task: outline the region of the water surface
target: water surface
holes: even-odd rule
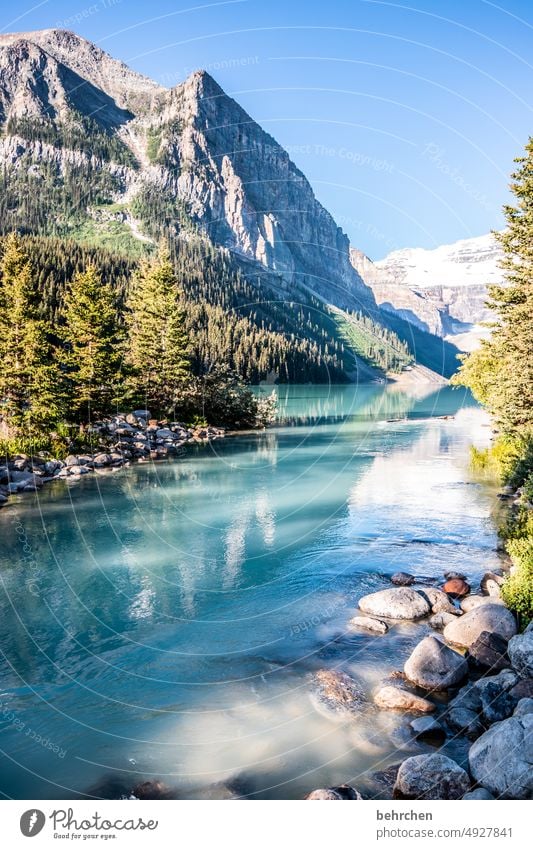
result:
[[[357,676],[368,693],[387,672],[399,668],[428,626],[401,625],[379,638],[345,633],[361,594],[388,586],[387,576],[400,569],[440,579],[444,570],[457,569],[478,580],[484,570],[498,565],[495,530],[490,518],[494,494],[468,471],[469,444],[486,445],[490,434],[483,414],[464,393],[447,389],[407,394],[392,387],[279,387],[280,423],[272,429],[189,448],[183,459],[86,477],[74,484],[58,482],[33,495],[14,499],[0,512],[0,649],[0,747],[3,753],[0,792],[13,798],[71,798],[80,794],[114,796],[149,778],[162,779],[179,797],[224,796],[224,783],[253,798],[300,798],[317,786],[349,781],[366,788],[369,774],[426,747],[410,742],[403,717],[383,713],[344,723],[322,713],[310,697],[309,676],[316,668],[339,668]],[[453,756],[464,756],[458,743]]]

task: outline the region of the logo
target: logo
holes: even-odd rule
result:
[[[23,835],[27,837],[33,837],[40,833],[45,824],[46,818],[43,812],[37,809],[31,809],[22,814],[20,821],[20,828]]]

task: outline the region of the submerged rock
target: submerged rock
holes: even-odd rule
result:
[[[419,593],[408,587],[397,587],[376,592],[362,597],[359,602],[359,606],[362,611],[380,617],[404,620],[415,620],[427,616],[430,612],[429,602]]]
[[[362,630],[378,634],[385,634],[388,630],[388,625],[381,620],[364,616],[356,616],[349,621],[347,625],[348,630]]]
[[[398,572],[393,574],[390,579],[392,583],[398,586],[409,586],[415,583],[415,577],[408,573],[402,572]]]
[[[505,606],[498,604],[485,604],[475,608],[460,618],[446,626],[443,633],[446,640],[455,645],[470,648],[484,631],[495,633],[507,641],[516,634],[517,628],[514,616]]]
[[[415,648],[405,664],[404,669],[407,678],[424,689],[440,691],[445,690],[459,683],[468,674],[468,665],[463,657],[451,649],[434,636],[427,636]]]
[[[435,705],[426,699],[418,696],[399,686],[387,685],[380,688],[374,695],[374,702],[379,708],[383,709],[400,710],[408,712],[430,713],[435,710]]]
[[[461,799],[470,789],[470,780],[468,774],[457,763],[446,756],[439,754],[424,754],[408,758],[401,764],[394,787],[394,797],[408,799],[426,799],[430,800],[445,799]]]
[[[312,791],[306,798],[306,800],[362,800],[362,796],[356,789],[346,785],[342,785],[331,788],[322,788]]]
[[[533,799],[533,713],[522,716],[511,717],[501,722],[497,722],[476,741],[469,750],[469,762],[471,774],[476,781],[496,796],[506,799]]]
[[[358,713],[368,707],[368,701],[364,692],[359,683],[353,678],[345,673],[332,670],[323,669],[313,675],[312,682],[315,691],[314,695],[319,707],[324,708],[329,712],[340,715]]]
[[[171,799],[174,798],[173,791],[160,780],[147,780],[136,785],[132,791],[132,795],[135,799],[142,800]]]

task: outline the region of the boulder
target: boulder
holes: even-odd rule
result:
[[[468,666],[466,660],[459,654],[451,649],[434,636],[428,636],[417,645],[404,665],[404,671],[408,679],[424,689],[440,691],[445,690],[459,683],[468,674]]]
[[[519,700],[523,698],[533,698],[533,678],[528,678],[519,681],[511,690],[510,692]]]
[[[362,611],[375,616],[403,620],[416,620],[427,616],[430,612],[429,602],[419,593],[408,587],[397,587],[376,592],[362,597],[359,602],[359,606]]]
[[[483,671],[487,670],[497,672],[503,669],[511,667],[511,663],[507,653],[507,641],[499,635],[489,631],[483,631],[477,638],[471,646],[467,654],[467,659],[470,666],[474,669]]]
[[[436,800],[441,799],[461,799],[470,789],[470,780],[468,774],[457,763],[446,756],[439,754],[424,754],[408,758],[401,764],[394,787],[393,794],[395,798]]]
[[[480,605],[491,604],[500,604],[504,606],[503,600],[490,596],[484,596],[473,594],[461,600],[460,606],[463,612],[469,612]]]
[[[446,714],[446,719],[447,723],[452,730],[459,733],[464,734],[471,740],[475,740],[483,733],[484,729],[479,719],[478,715],[475,711],[460,707],[456,707],[448,710]]]
[[[495,676],[485,677],[475,683],[475,687],[479,691],[481,700],[481,712],[486,723],[491,724],[508,718],[513,712],[519,700],[510,692],[518,680],[518,676],[511,670],[504,670]]]
[[[444,577],[446,581],[449,580],[456,579],[460,580],[465,581],[467,580],[467,576],[462,573],[460,573],[456,571],[448,571],[444,573]]]
[[[453,598],[462,598],[470,593],[470,586],[463,578],[449,578],[443,586],[442,590]]]
[[[363,616],[356,616],[348,622],[347,626],[348,630],[362,630],[377,634],[385,634],[388,630],[388,625],[381,620]]]
[[[400,710],[408,712],[430,713],[435,710],[435,705],[426,699],[418,696],[399,686],[387,685],[380,688],[374,695],[374,702],[378,707],[383,709]]]
[[[415,583],[415,577],[408,573],[402,572],[398,572],[393,574],[390,579],[392,583],[398,586],[409,586]]]
[[[495,798],[484,788],[479,787],[463,796],[463,800],[492,800]]]
[[[455,615],[461,615],[462,611],[458,607],[454,606],[445,592],[436,588],[430,587],[420,591],[423,596],[426,597],[431,607],[431,611],[435,614],[443,612]]]
[[[475,608],[455,621],[445,626],[443,634],[446,640],[452,644],[469,648],[473,645],[483,631],[488,631],[494,633],[506,640],[510,640],[516,633],[517,628],[514,616],[505,606],[498,604],[486,604]]]
[[[493,572],[486,572],[480,582],[480,586],[483,593],[491,597],[500,597],[501,593],[500,588],[505,579],[501,576]]]
[[[111,461],[109,455],[105,453],[97,453],[93,459],[93,463],[95,467],[103,467],[108,465]]]
[[[134,410],[132,414],[135,417],[139,419],[150,420],[151,418],[151,414],[149,410],[144,410],[138,409],[140,410]],[[128,417],[126,417],[126,420],[128,420]]]
[[[533,713],[533,698],[522,698],[518,703],[513,713],[513,716],[524,716]]]
[[[454,621],[456,615],[449,613],[445,612],[441,612],[432,615],[429,619],[428,623],[433,629],[438,631],[442,631],[449,622]]]
[[[362,796],[356,789],[346,785],[342,785],[337,787],[316,789],[309,794],[306,798],[306,800],[362,800]]]
[[[313,675],[312,682],[315,698],[319,708],[324,708],[329,713],[344,715],[352,713],[359,713],[368,706],[367,698],[359,683],[346,673],[324,669],[317,672]]]
[[[494,795],[506,799],[533,799],[533,713],[522,716],[511,717],[494,725],[473,743],[469,751],[469,759],[470,771],[475,780]]]
[[[513,636],[508,645],[508,651],[512,666],[522,677],[527,678],[533,677],[533,631],[528,629],[524,633]]]
[[[439,722],[433,718],[428,716],[421,716],[411,721],[410,726],[416,738],[428,742],[440,745],[445,738],[445,730]]]

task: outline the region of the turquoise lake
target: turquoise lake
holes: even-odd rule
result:
[[[427,748],[408,739],[403,716],[381,713],[342,723],[320,712],[310,696],[309,675],[320,668],[339,668],[357,677],[369,693],[388,672],[401,668],[411,649],[429,629],[425,624],[395,626],[383,637],[347,634],[345,628],[362,594],[390,586],[386,577],[399,569],[441,580],[444,570],[463,571],[475,582],[485,570],[499,565],[493,520],[494,491],[469,471],[469,445],[487,445],[491,433],[484,415],[464,391],[422,386],[411,392],[379,386],[278,386],[280,423],[265,432],[249,433],[187,448],[182,458],[49,485],[38,494],[15,497],[0,513],[0,747],[2,754],[0,792],[6,797],[35,799],[125,795],[140,781],[159,778],[180,798],[225,797],[228,785],[249,798],[301,798],[314,788],[348,781],[364,789],[370,773]]]

